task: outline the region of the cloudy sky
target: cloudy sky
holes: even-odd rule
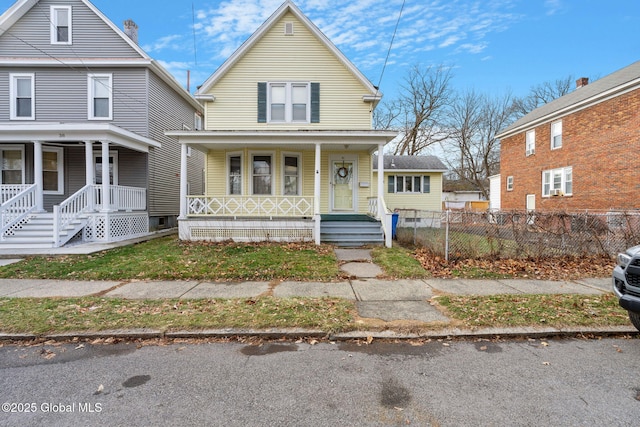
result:
[[[389,98],[394,96],[408,69],[415,65],[445,65],[453,68],[453,85],[459,89],[474,89],[480,92],[500,94],[509,90],[516,95],[524,95],[535,84],[569,76],[599,78],[640,59],[640,1],[633,0],[310,0],[296,0],[296,4],[342,51]],[[140,44],[150,55],[164,64],[185,85],[187,70],[191,70],[191,90],[201,83],[282,4],[282,0],[92,0],[94,4],[119,27],[125,19],[133,19],[139,26]],[[383,72],[385,60],[402,9],[402,13],[387,65]],[[0,9],[6,10],[13,0],[0,0]]]

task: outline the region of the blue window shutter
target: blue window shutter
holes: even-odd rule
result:
[[[312,82],[311,85],[311,123],[320,123],[320,83],[316,83]]]
[[[257,95],[258,101],[258,115],[257,119],[258,123],[267,123],[267,82],[258,82],[258,97]]]
[[[388,193],[395,193],[395,176],[388,176]]]
[[[430,176],[423,176],[423,193],[430,193]]]

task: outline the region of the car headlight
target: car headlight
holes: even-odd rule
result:
[[[625,269],[630,262],[631,261],[631,257],[628,255],[623,253],[619,253],[621,254],[618,254],[617,261],[618,265]]]

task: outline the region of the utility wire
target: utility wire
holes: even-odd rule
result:
[[[389,59],[393,44],[399,25],[402,15],[405,6],[406,0],[403,1],[398,17],[394,30],[389,46],[383,67],[381,73],[380,77],[379,82],[376,88],[376,95],[378,94],[379,90],[386,67]]]

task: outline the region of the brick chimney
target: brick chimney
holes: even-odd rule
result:
[[[586,77],[582,77],[576,80],[576,89],[580,88],[584,86],[588,85],[589,81],[590,80]]]
[[[123,26],[124,24],[124,32],[134,43],[138,44],[138,26],[133,20],[129,19],[124,21]]]

